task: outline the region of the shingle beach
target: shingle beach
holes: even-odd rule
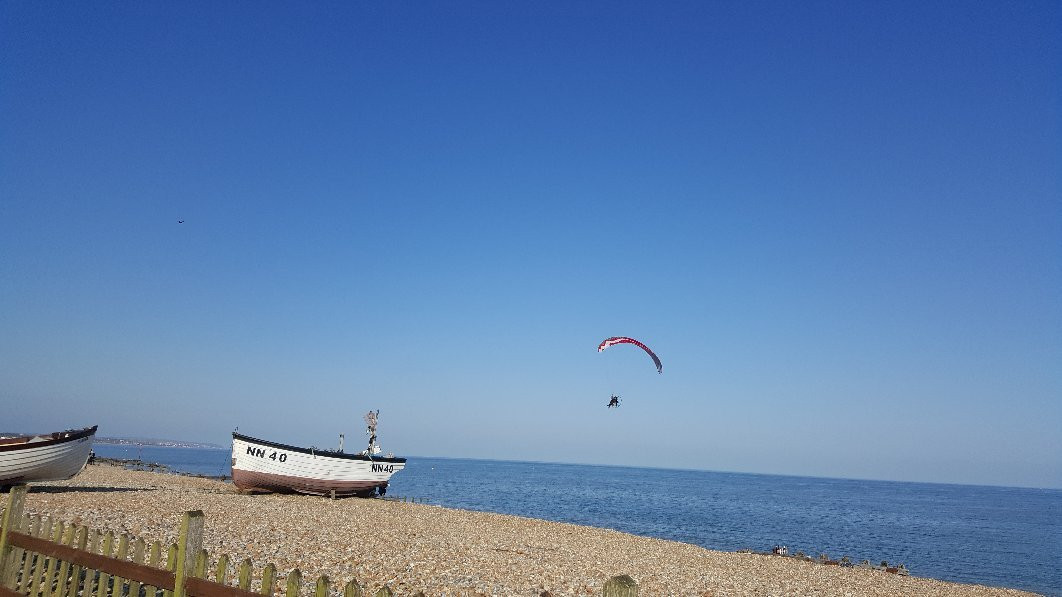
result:
[[[70,481],[34,484],[27,497],[26,511],[152,541],[175,542],[183,512],[202,509],[206,522],[204,546],[214,558],[224,553],[237,560],[250,556],[258,572],[270,561],[282,575],[297,567],[308,580],[324,574],[340,585],[353,578],[371,591],[387,584],[396,594],[534,596],[599,595],[607,579],[625,573],[637,581],[641,595],[841,595],[864,596],[929,595],[951,596],[1032,595],[1023,591],[953,583],[858,568],[844,568],[780,557],[714,551],[678,542],[641,537],[610,530],[421,504],[358,498],[338,499],[296,495],[243,495],[225,481],[134,470],[94,463]]]

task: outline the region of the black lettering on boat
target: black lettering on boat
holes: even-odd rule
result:
[[[394,469],[394,465],[385,465],[381,464],[373,463],[371,467],[372,472],[382,472],[393,473]]]
[[[247,446],[247,454],[248,454],[260,457],[265,457],[265,450],[262,448],[257,448],[253,446]]]

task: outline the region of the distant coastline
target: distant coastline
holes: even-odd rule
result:
[[[114,445],[143,446],[152,446],[172,448],[218,449],[225,449],[228,447],[216,444],[173,440],[141,438],[125,438],[103,437],[96,437],[94,442],[99,444]]]

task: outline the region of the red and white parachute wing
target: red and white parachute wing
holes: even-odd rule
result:
[[[602,352],[607,348],[616,344],[632,344],[644,350],[652,359],[656,366],[658,373],[662,373],[662,363],[655,353],[643,343],[635,339],[628,337],[610,337],[601,342],[597,351]]]

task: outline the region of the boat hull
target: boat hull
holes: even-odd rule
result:
[[[71,478],[84,469],[89,457],[97,426],[80,430],[59,432],[47,435],[0,440],[0,485],[12,485],[24,483],[63,480]]]
[[[366,496],[385,492],[391,476],[404,468],[406,459],[374,457],[304,448],[271,442],[233,433],[231,473],[234,485],[244,491],[292,492],[315,495],[331,495],[334,490],[336,496]]]

